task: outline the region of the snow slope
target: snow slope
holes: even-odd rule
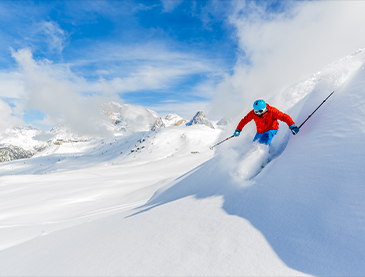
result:
[[[0,164],[0,186],[1,190],[0,199],[0,225],[0,248],[3,249],[38,235],[84,222],[99,216],[144,204],[159,186],[163,185],[166,180],[176,177],[197,166],[211,157],[213,153],[208,149],[208,145],[212,144],[221,132],[204,126],[187,127],[183,126],[152,132],[135,133],[129,136],[124,136],[95,141],[54,145],[29,159],[18,160],[6,163]]]
[[[123,137],[72,145],[63,145],[26,161],[14,161],[0,165],[0,244],[0,276],[23,275],[29,276],[70,275],[141,275],[145,276],[160,275],[258,276],[262,275],[277,276],[321,275],[326,276],[363,276],[365,271],[365,193],[363,163],[365,152],[363,141],[365,130],[365,77],[364,50],[343,61],[342,66],[332,65],[321,72],[330,72],[315,80],[315,84],[305,80],[295,85],[302,88],[301,92],[288,98],[288,90],[276,97],[278,103],[291,103],[289,113],[297,123],[303,122],[335,87],[335,93],[302,128],[298,135],[292,136],[286,126],[282,124],[268,154],[272,160],[256,177],[252,173],[261,169],[253,165],[248,177],[239,167],[248,162],[246,153],[258,150],[257,146],[251,144],[253,133],[249,126],[241,136],[221,145],[215,153],[207,147],[230,132],[230,124],[225,131],[200,125],[175,127]],[[340,83],[331,76],[347,75]]]

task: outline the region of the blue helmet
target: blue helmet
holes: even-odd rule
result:
[[[253,105],[253,108],[255,111],[260,110],[264,110],[266,107],[266,102],[264,100],[260,99],[258,100],[256,100]]]

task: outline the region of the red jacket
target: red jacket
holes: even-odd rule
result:
[[[240,122],[237,127],[241,132],[243,128],[243,127],[252,120],[254,120],[256,124],[257,130],[257,132],[261,134],[265,132],[273,129],[277,129],[279,128],[279,124],[277,120],[283,121],[283,122],[287,123],[288,126],[295,124],[295,123],[290,116],[267,104],[266,105],[268,111],[263,115],[261,117],[256,115],[252,109]]]

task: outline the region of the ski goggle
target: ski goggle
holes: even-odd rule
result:
[[[254,112],[256,115],[260,115],[264,114],[267,110],[266,106],[264,109],[256,110],[254,110]]]

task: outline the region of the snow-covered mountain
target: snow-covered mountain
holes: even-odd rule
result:
[[[166,126],[162,118],[160,117],[158,118],[157,119],[151,128],[152,131],[157,131],[158,129],[165,128]]]
[[[164,119],[163,121],[166,127],[175,126],[179,126],[185,123],[187,121],[178,115],[176,114],[168,114]]]
[[[132,105],[128,104],[120,104],[116,102],[112,102],[102,107],[102,113],[108,116],[115,128],[114,130],[117,132],[135,132],[148,131],[152,129],[156,121],[160,117],[157,113],[149,109],[139,106]]]
[[[92,137],[80,135],[75,134],[71,129],[63,124],[55,124],[49,132],[49,136],[48,141],[52,143],[60,142],[65,141],[86,141],[92,139]]]
[[[30,158],[38,152],[42,151],[59,141],[78,141],[85,140],[85,138],[76,135],[68,128],[61,124],[56,124],[49,132],[45,132],[37,128],[30,126],[16,126],[9,129],[4,132],[0,141],[0,162],[10,161],[20,159]]]
[[[87,141],[94,140],[93,137],[78,135],[69,128],[63,124],[55,124],[49,132],[45,132],[31,126],[15,127],[9,130],[4,138],[0,142],[10,147],[6,152],[1,152],[4,156],[1,160],[6,161],[21,158],[30,157],[39,151],[43,151],[46,148],[58,143]],[[136,132],[141,132],[156,131],[163,128],[169,128],[179,126],[183,126],[187,121],[176,114],[169,114],[164,118],[160,117],[157,113],[149,109],[143,107],[126,104],[122,105],[116,102],[112,102],[107,105],[102,106],[101,112],[110,119],[111,127],[115,135],[127,135]],[[186,126],[191,126],[197,124],[202,124],[214,129],[213,125],[200,110]]]
[[[198,111],[191,121],[187,123],[186,122],[186,126],[193,126],[191,125],[199,124],[207,126],[213,129],[214,129],[214,127],[212,123],[207,119],[204,112],[202,111]]]
[[[2,134],[0,138],[0,162],[4,162],[19,159],[29,158],[39,151],[41,151],[47,147],[47,143],[36,138],[42,131],[40,129],[30,126],[15,126],[6,130]]]
[[[198,111],[195,115],[192,120],[188,122],[184,119],[176,114],[168,114],[164,119],[160,117],[156,120],[151,130],[155,131],[162,128],[166,128],[176,126],[186,125],[187,126],[192,126],[198,124],[204,125],[214,129],[214,124],[207,119],[203,111]]]
[[[26,150],[34,150],[41,147],[42,147],[43,143],[45,143],[34,138],[41,133],[41,130],[37,128],[30,126],[15,126],[13,127],[6,130],[5,131],[0,138],[0,144],[4,144],[13,145],[22,148]]]
[[[241,135],[222,144],[213,151],[208,150],[210,145],[232,134],[234,128],[214,129],[201,124],[181,125],[177,128],[162,128],[157,132],[147,130],[113,138],[55,145],[25,161],[21,160],[0,164],[0,276],[102,275],[137,276],[145,275],[244,276],[362,276],[365,271],[365,201],[363,160],[365,155],[364,135],[365,115],[365,50],[361,50],[328,67],[273,96],[270,102],[280,107],[290,107],[287,111],[299,125],[335,89],[334,94],[307,122],[295,137],[283,124],[269,149],[252,143],[254,132],[248,128]],[[270,155],[272,159],[261,171],[261,162]],[[343,76],[339,80],[332,76]]]
[[[1,145],[0,146],[0,162],[5,162],[20,159],[28,158],[32,157],[35,153],[35,151],[27,150],[23,150],[25,149],[16,146],[5,144]]]

